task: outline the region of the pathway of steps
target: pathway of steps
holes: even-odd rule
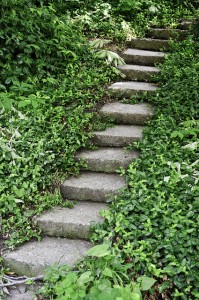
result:
[[[137,151],[127,151],[122,148],[133,141],[141,140],[142,136],[143,127],[153,115],[153,109],[147,104],[139,104],[133,105],[116,102],[106,104],[101,108],[100,113],[103,116],[107,116],[114,117],[116,123],[115,127],[100,131],[95,132],[93,141],[99,148],[93,151],[88,150],[84,150],[76,155],[76,160],[84,158],[87,163],[87,171],[82,171],[81,176],[74,178],[68,178],[61,186],[61,191],[63,198],[77,201],[77,205],[73,209],[56,207],[50,211],[43,214],[35,219],[45,238],[40,242],[30,242],[11,252],[4,255],[4,265],[20,275],[32,276],[42,274],[45,266],[50,265],[56,262],[73,265],[92,246],[89,241],[89,227],[92,222],[101,222],[103,221],[99,214],[102,209],[107,209],[106,200],[114,195],[119,193],[120,189],[126,186],[124,178],[118,175],[115,171],[121,166],[125,168],[129,165],[131,161],[137,158],[139,154]],[[150,82],[150,76],[161,71],[155,65],[163,61],[164,57],[163,49],[169,50],[169,43],[168,39],[175,36],[176,30],[162,29],[151,29],[149,32],[149,38],[137,39],[133,39],[128,46],[135,49],[128,48],[123,55],[127,65],[117,67],[125,74],[128,81],[115,83],[109,87],[110,92],[127,97],[136,94],[151,93],[159,87],[155,84]],[[181,37],[187,35],[187,30],[178,29],[177,32]]]

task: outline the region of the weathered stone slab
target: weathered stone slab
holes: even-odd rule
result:
[[[72,177],[65,181],[61,186],[61,192],[64,198],[72,200],[79,200],[88,201],[88,200],[96,202],[105,202],[110,195],[118,194],[120,189],[126,186],[124,178],[118,175],[112,174],[99,173],[91,172],[84,172],[78,177]]]
[[[185,30],[189,30],[192,24],[192,21],[184,21],[180,23],[179,24],[177,27],[179,29]]]
[[[45,267],[52,265],[56,262],[62,265],[63,264],[74,265],[78,259],[82,258],[87,250],[91,247],[91,243],[87,241],[77,240],[73,240],[58,238],[51,238],[47,237],[40,241],[28,242],[12,252],[8,253],[3,256],[3,262],[4,266],[9,268],[13,271],[17,273],[18,275],[35,276],[43,274]]]
[[[152,76],[157,74],[160,73],[160,69],[155,67],[147,66],[134,65],[126,64],[127,65],[118,66],[118,69],[123,73],[126,75],[126,79],[130,80],[141,81],[150,81],[150,80]]]
[[[125,81],[127,82],[118,82],[113,84],[108,88],[111,93],[118,96],[119,97],[126,97],[126,98],[130,97],[134,95],[142,95],[145,93],[150,94],[154,92],[154,91],[158,89],[158,86],[155,84],[143,82]]]
[[[40,216],[35,218],[37,224],[44,234],[50,236],[65,237],[70,238],[89,239],[89,226],[95,223],[100,223],[104,220],[100,215],[100,211],[103,210],[108,209],[108,207],[105,203],[87,202],[79,202],[72,208],[68,208],[58,207],[54,208],[50,211],[45,213]]]
[[[176,29],[164,28],[166,29],[160,28],[150,28],[148,32],[148,35],[153,38],[162,39],[166,39],[177,38],[182,39],[184,38],[188,35],[188,31],[186,30]]]
[[[133,49],[128,48],[122,55],[122,56],[126,63],[131,64],[137,64],[147,66],[152,66],[156,64],[162,63],[164,58],[165,53],[163,52],[151,51],[147,50]]]
[[[94,136],[93,140],[96,145],[101,146],[105,146],[122,147],[126,146],[135,141],[141,140],[143,129],[145,127],[139,126],[123,125],[119,125],[112,128],[107,128],[106,130],[102,131],[98,131],[94,132]]]
[[[125,123],[123,124],[140,125],[144,125],[153,115],[153,110],[151,106],[150,105],[145,103],[137,104],[131,105],[133,104],[126,104],[118,102],[113,102],[105,104],[100,110],[99,113],[104,116],[107,117],[114,118],[115,122],[119,124]]]
[[[160,39],[142,38],[133,38],[132,40],[127,43],[129,47],[138,48],[136,49],[150,50],[159,51],[164,49],[165,50],[169,50],[170,48],[169,41],[167,40]]]
[[[19,293],[17,293],[8,295],[5,299],[6,300],[33,300],[37,299],[37,298],[33,292],[29,291],[28,291],[24,293],[17,292]]]
[[[98,172],[114,173],[120,167],[127,168],[131,161],[137,158],[140,152],[136,151],[128,151],[123,149],[117,148],[108,148],[104,147],[93,151],[85,150],[75,156],[77,160],[82,159],[84,159],[87,165],[87,170]]]

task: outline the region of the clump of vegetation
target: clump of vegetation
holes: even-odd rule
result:
[[[0,126],[1,130],[0,143],[0,171],[2,175],[0,181],[0,207],[3,220],[2,225],[4,238],[9,246],[15,246],[38,235],[38,231],[31,222],[33,215],[47,208],[62,202],[60,195],[56,189],[59,185],[60,179],[71,174],[78,174],[79,167],[73,156],[79,148],[87,145],[93,126],[91,121],[93,116],[93,108],[104,95],[104,86],[115,76],[111,67],[108,67],[104,60],[99,59],[94,50],[90,47],[82,33],[68,18],[62,19],[57,16],[52,6],[36,6],[30,1],[4,1],[2,6],[1,31],[2,40],[1,44],[2,70],[0,77],[1,81],[0,104]]]
[[[197,270],[199,266],[197,258],[199,253],[198,242],[198,210],[199,206],[198,197],[199,166],[198,153],[199,142],[198,115],[199,103],[198,46],[192,38],[176,45],[172,54],[168,56],[162,68],[160,80],[164,86],[150,100],[151,104],[157,108],[155,117],[146,128],[144,138],[137,146],[141,151],[140,158],[130,165],[126,174],[128,179],[129,187],[123,194],[112,203],[110,212],[104,214],[106,221],[98,231],[97,238],[112,240],[113,245],[119,252],[126,263],[130,262],[132,266],[128,276],[135,279],[140,273],[157,278],[158,284],[152,292],[154,296],[158,293],[169,299],[199,297],[198,290],[199,279]]]

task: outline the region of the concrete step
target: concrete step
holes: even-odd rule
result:
[[[159,63],[162,63],[164,58],[165,53],[164,52],[152,51],[146,50],[134,49],[128,48],[122,55],[122,56],[126,63],[131,64],[135,64],[147,66],[152,66]]]
[[[169,41],[167,40],[158,39],[144,38],[133,38],[131,41],[127,42],[127,44],[129,47],[146,50],[150,50],[159,51],[163,49],[165,50],[169,50],[170,48]]]
[[[104,147],[108,146],[117,147],[122,147],[126,146],[135,141],[142,139],[143,126],[120,125],[116,126],[111,128],[107,128],[106,130],[102,131],[98,131],[94,132],[94,136],[93,141],[96,145]]]
[[[176,38],[183,39],[187,37],[189,31],[180,29],[176,29],[164,28],[166,29],[160,28],[150,28],[147,35],[152,38],[162,39],[167,40],[171,38]]]
[[[40,216],[35,218],[36,223],[45,235],[57,237],[63,237],[81,239],[89,239],[89,228],[91,224],[102,222],[103,220],[99,213],[102,210],[108,209],[108,206],[104,203],[86,202],[80,201],[72,208],[55,207],[50,211],[45,213]]]
[[[119,102],[112,102],[104,105],[99,111],[100,115],[107,117],[114,118],[114,120],[117,124],[121,124],[142,125],[146,124],[146,123],[153,115],[154,110],[153,109],[150,105],[146,103],[134,104],[126,104]]]
[[[184,21],[180,23],[179,23],[177,27],[179,29],[185,30],[189,30],[192,24],[192,21]]]
[[[147,66],[134,65],[126,64],[127,65],[118,66],[118,69],[123,73],[126,75],[126,79],[130,80],[141,81],[150,81],[151,76],[155,75],[159,73],[160,73],[160,69],[155,67]]]
[[[76,155],[76,159],[79,160],[84,159],[87,165],[87,170],[98,172],[114,173],[119,167],[127,168],[131,161],[137,158],[140,152],[136,151],[129,151],[119,148],[109,148],[103,147],[93,151],[85,150],[80,153]]]
[[[110,92],[118,97],[125,97],[127,98],[132,96],[135,95],[151,94],[152,93],[159,88],[158,87],[156,84],[155,84],[143,82],[131,81],[127,81],[125,82],[119,82],[115,83],[108,87],[108,89]]]
[[[86,252],[92,245],[87,241],[77,240],[73,240],[58,238],[53,238],[45,237],[42,241],[38,242],[38,241],[29,242],[23,245],[15,250],[8,253],[3,256],[3,263],[4,267],[9,268],[13,271],[20,275],[24,275],[29,277],[44,274],[45,267],[52,265],[56,262],[62,265],[63,264],[74,265],[79,259],[83,257]]]
[[[124,178],[118,175],[114,174],[110,174],[90,172],[84,172],[78,177],[72,177],[66,180],[61,186],[61,191],[63,198],[71,200],[81,200],[85,201],[104,202],[111,196],[118,194],[120,189],[126,186]]]

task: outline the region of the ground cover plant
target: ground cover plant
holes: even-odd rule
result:
[[[45,208],[61,203],[61,197],[56,190],[62,177],[78,173],[78,165],[74,160],[74,155],[79,148],[86,146],[92,127],[93,107],[103,98],[104,88],[114,76],[111,68],[106,65],[105,60],[98,59],[95,52],[89,45],[80,30],[72,22],[58,18],[51,6],[45,6],[37,7],[29,1],[27,6],[25,1],[3,1],[1,24],[1,71],[0,114],[1,142],[0,171],[1,175],[0,184],[1,195],[0,200],[0,207],[3,220],[2,227],[4,239],[9,246],[16,246],[29,239],[39,235],[31,221],[32,216]]]
[[[134,146],[141,150],[140,158],[129,166],[127,172],[123,171],[127,178],[129,187],[110,204],[110,211],[102,212],[105,222],[96,229],[93,240],[101,244],[86,254],[88,258],[78,266],[74,272],[63,267],[54,266],[46,275],[46,284],[43,289],[44,295],[50,296],[54,299],[116,299],[120,297],[124,299],[149,299],[198,299],[199,280],[198,267],[199,269],[198,256],[199,252],[198,239],[199,182],[199,162],[198,158],[199,132],[198,120],[199,104],[198,37],[190,36],[187,40],[176,44],[162,67],[162,73],[158,80],[162,83],[162,88],[149,100],[156,109],[156,114],[146,129],[143,140]],[[143,290],[143,280],[147,284]]]

